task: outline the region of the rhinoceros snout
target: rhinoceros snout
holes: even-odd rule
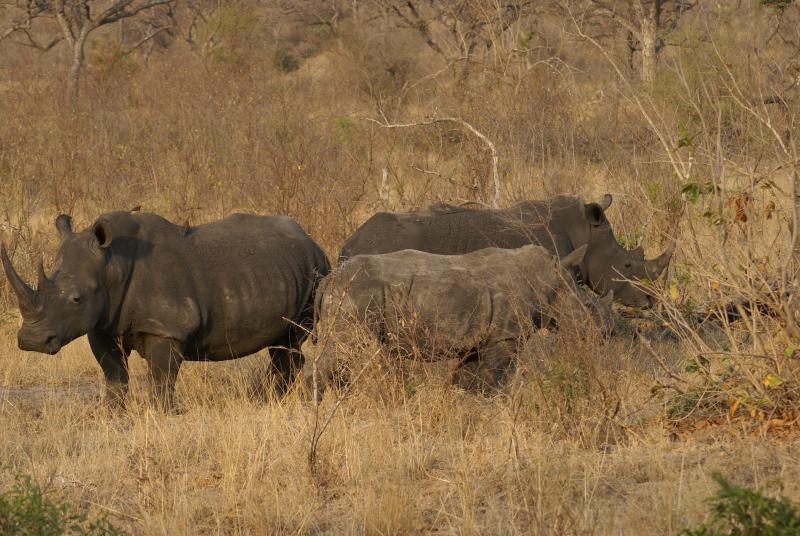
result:
[[[21,330],[18,335],[18,345],[21,350],[43,353],[52,355],[57,353],[62,347],[61,343],[57,335],[53,333],[41,334],[32,333],[25,330]]]

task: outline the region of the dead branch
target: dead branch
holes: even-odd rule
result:
[[[96,20],[96,26],[100,26],[118,21],[124,18],[134,17],[141,12],[154,8],[158,6],[171,4],[174,0],[153,0],[134,7],[130,9],[127,8],[133,3],[133,0],[124,0],[116,2],[100,15]]]
[[[12,36],[18,32],[25,33],[32,42],[35,42],[29,33],[33,25],[33,21],[44,14],[47,8],[46,4],[41,3],[28,0],[25,6],[25,11],[24,15],[17,19],[5,30],[0,33],[0,42]]]
[[[498,170],[499,158],[495,144],[484,134],[479,131],[473,126],[462,119],[457,117],[435,117],[424,121],[400,124],[396,123],[389,123],[385,118],[383,121],[368,117],[366,119],[384,128],[391,129],[407,128],[423,126],[429,126],[444,122],[450,122],[458,124],[465,128],[482,141],[490,150],[492,161],[491,171],[494,188],[494,197],[492,205],[495,209],[500,207],[501,187]]]
[[[161,33],[170,29],[169,27],[165,26],[161,26],[152,30],[131,47],[128,50],[120,52],[120,57],[128,56],[129,55],[145,44],[149,42]]]

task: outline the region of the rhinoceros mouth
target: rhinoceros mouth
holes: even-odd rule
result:
[[[53,355],[59,352],[63,345],[57,336],[53,335],[48,337],[43,341],[35,341],[22,337],[18,337],[18,345],[21,350],[26,351],[30,351],[52,355]]]

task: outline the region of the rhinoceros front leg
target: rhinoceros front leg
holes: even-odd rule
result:
[[[149,335],[144,338],[142,351],[140,353],[149,364],[151,378],[157,403],[166,411],[171,411],[174,407],[174,386],[183,358],[180,343],[173,339]]]
[[[501,340],[486,345],[460,363],[453,375],[452,383],[466,390],[479,391],[486,393],[490,393],[500,388],[508,376],[514,369],[516,344],[516,340]]]
[[[105,401],[112,408],[124,407],[129,381],[127,362],[128,355],[112,337],[96,331],[89,331],[88,338],[91,349],[103,372],[105,379]]]

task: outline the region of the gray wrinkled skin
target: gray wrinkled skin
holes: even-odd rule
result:
[[[38,285],[35,291],[17,276],[3,245],[2,258],[4,269],[18,299],[23,321],[17,337],[20,349],[52,354],[74,339],[87,334],[93,352],[104,372],[110,402],[122,402],[128,384],[127,357],[133,349],[148,361],[161,402],[171,407],[174,382],[182,360],[225,360],[245,356],[268,346],[283,347],[271,349],[272,365],[281,385],[287,384],[298,358],[304,331],[292,323],[311,327],[315,283],[330,269],[324,253],[292,219],[282,216],[231,215],[217,222],[191,227],[177,226],[156,215],[145,213],[114,212],[101,215],[89,229],[75,233],[69,217],[61,214],[55,224],[62,238],[52,275],[48,278],[40,264]]]
[[[409,249],[447,255],[463,254],[488,247],[516,248],[529,244],[539,244],[561,258],[583,245],[589,245],[584,262],[579,266],[578,275],[592,290],[602,295],[613,289],[615,298],[625,305],[643,307],[652,305],[652,298],[641,285],[632,284],[631,280],[655,281],[667,266],[672,254],[672,247],[655,260],[645,260],[642,249],[630,251],[620,246],[603,211],[612,203],[608,193],[600,203],[584,203],[576,197],[558,196],[546,201],[526,201],[505,209],[476,209],[440,204],[409,213],[381,212],[375,214],[360,227],[346,243],[341,252],[340,261],[359,254],[377,254]]]
[[[343,263],[321,283],[317,296],[316,310],[315,343],[307,342],[309,353],[304,369],[307,385],[320,394],[325,383],[335,378],[340,359],[337,354],[350,348],[364,328],[386,345],[402,354],[412,353],[415,348],[428,360],[459,358],[461,363],[454,377],[456,384],[468,389],[497,387],[513,367],[513,358],[518,343],[532,328],[553,327],[579,334],[594,325],[608,334],[613,327],[611,308],[612,295],[600,299],[576,286],[568,270],[581,262],[587,248],[583,246],[559,262],[545,249],[535,244],[516,249],[490,248],[459,256],[445,256],[410,250],[378,255],[358,255]],[[317,382],[313,381],[315,364],[316,360]]]

